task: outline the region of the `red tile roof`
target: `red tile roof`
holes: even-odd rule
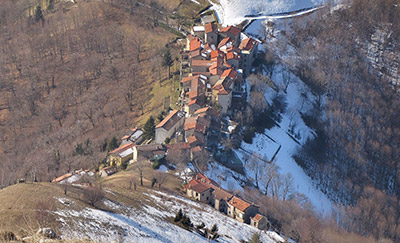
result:
[[[225,70],[221,76],[221,78],[228,77],[232,79],[236,79],[237,75],[237,71],[233,69],[229,69]]]
[[[133,147],[134,145],[135,147],[135,143],[128,143],[126,144],[121,146],[116,149],[112,150],[114,151],[109,152],[109,154],[114,154],[122,152],[128,149]]]
[[[209,23],[205,24],[205,33],[216,32],[217,32],[217,29],[215,24],[213,23]]]
[[[228,204],[229,204],[243,212],[252,205],[253,204],[251,204],[247,202],[242,199],[239,198],[235,196],[231,198],[228,202]]]
[[[221,56],[223,58],[225,54],[225,53],[219,50],[215,50],[211,51],[211,58],[215,58],[219,56]]]
[[[192,187],[193,186],[198,184],[200,182],[196,182],[198,181],[191,179],[193,180],[189,181],[189,183],[188,183],[183,187],[187,188],[187,189]]]
[[[211,60],[192,60],[192,66],[196,66],[209,67],[213,65],[215,61]]]
[[[241,29],[238,28],[234,26],[228,26],[220,30],[221,33],[223,33],[227,32],[231,33],[235,35],[239,35],[241,33]]]
[[[192,58],[196,57],[201,55],[201,51],[199,47],[198,49],[197,49],[193,51],[189,52],[189,57]]]
[[[187,76],[189,77],[185,77],[180,81],[183,83],[185,83],[190,81],[195,77],[193,76]]]
[[[210,107],[203,107],[205,108],[198,109],[198,110],[193,113],[195,114],[199,114],[205,112],[206,112],[210,109],[212,108]]]
[[[197,146],[192,149],[190,150],[195,153],[197,152],[201,152],[202,150],[203,149],[199,146]]]
[[[265,216],[263,216],[260,214],[256,214],[252,219],[255,221],[259,221]]]
[[[178,150],[188,149],[190,148],[190,144],[185,142],[180,142],[182,143],[170,144],[164,145],[166,146],[168,150],[173,149],[180,149]]]
[[[64,175],[57,178],[52,181],[57,183],[69,178],[72,176],[72,173],[68,173]]]
[[[218,94],[219,95],[227,95],[231,92],[222,87],[219,91]]]
[[[198,143],[203,144],[204,142],[202,137],[195,134],[196,135],[189,136],[191,137],[186,138],[187,142],[191,145],[197,142],[200,142]]]
[[[224,77],[217,81],[217,83],[211,88],[214,90],[219,90],[223,92],[221,93],[228,92],[230,89],[231,84],[232,86],[233,79],[231,79],[227,77]],[[225,91],[223,91],[224,89]]]
[[[167,131],[171,129],[183,116],[178,110],[174,110],[170,112],[167,117],[163,118],[165,119],[159,123],[156,127],[157,128],[161,128],[161,127],[167,130]]]
[[[230,37],[227,37],[222,40],[221,41],[218,45],[218,49],[230,42],[234,42],[233,41]]]
[[[257,45],[257,41],[251,38],[246,38],[248,39],[243,40],[239,46],[239,49],[244,50],[245,50],[249,51],[253,49],[253,47]]]
[[[200,48],[201,46],[201,40],[200,42],[199,38],[195,37],[197,38],[194,38],[194,39],[190,41],[189,48],[190,46],[190,51],[194,51]]]
[[[213,180],[209,178],[203,174],[201,173],[197,173],[195,177],[193,177],[193,179],[200,183],[203,183],[210,184],[215,186],[219,186],[218,183],[217,183]]]
[[[188,104],[188,106],[191,106],[196,104],[199,105],[198,103],[198,99],[192,99]]]
[[[211,186],[200,183],[197,184],[192,186],[190,186],[190,189],[196,192],[201,193],[202,193],[208,190],[212,189]]]
[[[223,200],[228,201],[233,197],[233,195],[226,191],[221,188],[215,187],[213,187],[214,191],[213,193],[215,198],[215,199],[219,200]]]

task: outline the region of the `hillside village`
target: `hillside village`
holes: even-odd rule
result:
[[[178,103],[179,109],[171,110],[162,121],[155,125],[154,138],[149,140],[144,139],[144,129],[136,127],[124,135],[121,139],[119,147],[109,152],[107,160],[108,166],[99,169],[99,175],[103,178],[117,173],[120,168],[124,168],[139,161],[149,161],[155,163],[164,159],[171,150],[178,150],[190,155],[192,162],[197,156],[206,155],[205,151],[215,152],[221,142],[221,137],[230,137],[236,125],[228,118],[244,107],[247,95],[244,81],[245,77],[249,75],[252,64],[256,57],[259,42],[245,35],[239,27],[229,26],[219,30],[212,16],[203,19],[202,25],[193,26],[187,37],[185,46],[182,52],[181,73],[181,90]],[[189,175],[193,179],[189,181],[183,180],[186,196],[190,198],[210,205],[220,212],[240,221],[261,229],[267,229],[267,219],[260,214],[257,206],[236,195],[230,193],[202,173],[203,169],[196,167],[196,163],[192,163],[193,167]],[[88,172],[80,170],[54,179],[55,183],[74,182],[74,175],[81,175]],[[206,167],[211,158],[205,158]]]

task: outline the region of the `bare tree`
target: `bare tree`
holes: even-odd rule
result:
[[[98,186],[90,186],[85,189],[83,193],[84,197],[88,202],[91,206],[95,207],[95,206],[98,202],[102,201],[105,195],[101,187],[97,185]]]
[[[210,160],[210,156],[208,152],[209,151],[203,150],[199,152],[195,152],[193,155],[192,164],[193,164],[196,171],[196,172],[200,172],[203,173],[208,170],[208,163]]]
[[[246,163],[248,170],[254,175],[254,179],[256,186],[257,189],[259,189],[259,181],[262,173],[263,167],[263,162],[259,159],[260,157],[261,156],[256,153],[254,153],[252,154],[247,156]]]
[[[160,190],[162,186],[162,185],[168,181],[168,174],[164,172],[157,172],[157,173],[155,177],[157,180],[158,186]]]
[[[283,180],[282,185],[281,196],[283,200],[285,200],[293,193],[294,189],[294,184],[293,186],[294,181],[292,175],[289,173],[285,175],[284,176],[282,179]]]

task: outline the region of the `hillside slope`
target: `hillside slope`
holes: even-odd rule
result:
[[[15,5],[11,0],[0,1],[0,44],[2,53],[0,57],[0,164],[2,168],[0,175],[0,187],[14,183],[18,179],[47,181],[74,169],[97,167],[105,158],[107,143],[114,136],[118,137],[131,128],[143,125],[150,115],[156,116],[163,109],[164,98],[171,97],[171,105],[175,104],[173,98],[178,76],[167,78],[167,68],[162,66],[162,52],[170,47],[173,60],[178,57],[180,46],[176,40],[179,33],[175,30],[178,20],[170,19],[168,24],[164,24],[175,9],[180,21],[184,22],[193,17],[185,17],[185,13],[192,14],[204,6],[190,2],[181,4],[177,1],[159,1],[150,5],[150,1],[137,1],[132,10],[128,9],[125,1],[88,1],[56,1],[53,9],[42,8],[43,17],[26,16],[26,6],[36,6],[38,1],[19,1]],[[85,151],[76,153],[75,148],[84,145]],[[172,74],[177,69],[173,65]]]
[[[34,184],[19,184],[0,190],[0,199],[2,203],[0,207],[0,231],[9,230],[20,236],[28,236],[35,232],[39,225],[52,227],[63,240],[79,239],[100,242],[110,242],[116,240],[122,240],[128,242],[206,242],[209,241],[197,233],[186,230],[174,224],[172,219],[180,208],[189,216],[195,226],[204,222],[206,228],[210,228],[217,223],[220,242],[237,242],[250,240],[253,234],[259,230],[246,224],[241,223],[218,212],[210,206],[195,202],[180,196],[140,187],[137,191],[124,191],[123,197],[119,187],[106,186],[106,196],[102,203],[96,208],[90,207],[82,197],[82,187],[72,186],[65,195],[60,185],[45,183]],[[282,238],[274,232],[260,232],[262,242],[283,242]],[[39,219],[45,210],[46,222]],[[37,195],[46,195],[41,198]]]

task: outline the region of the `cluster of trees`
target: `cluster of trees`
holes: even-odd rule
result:
[[[392,52],[399,53],[400,13],[394,0],[354,0],[347,3],[349,6],[332,12],[329,7],[312,18],[294,20],[292,27],[294,35],[288,35],[291,43],[297,50],[299,58],[295,64],[297,73],[313,90],[319,98],[315,105],[312,114],[304,114],[304,120],[318,131],[318,139],[309,142],[296,158],[308,173],[333,200],[349,205],[345,210],[346,220],[341,221],[346,229],[377,238],[388,237],[397,241],[400,237],[398,230],[400,209],[397,199],[400,195],[400,99],[398,87],[393,84],[393,77],[391,69],[375,65],[377,60],[370,60],[371,44],[377,33],[383,33],[384,39],[379,48],[384,53]],[[399,68],[399,63],[389,56],[381,56],[386,62],[393,61],[389,65]]]
[[[359,234],[349,232],[337,222],[341,220],[344,220],[343,215],[335,214],[331,216],[323,218],[320,216],[316,216],[310,203],[304,204],[299,199],[293,198],[289,200],[284,200],[277,197],[269,196],[261,194],[259,190],[253,190],[247,187],[242,193],[244,197],[254,202],[260,206],[260,212],[267,217],[269,224],[269,228],[288,237],[296,242],[307,242],[314,243],[325,242],[329,243],[340,242],[364,243],[377,241],[374,237],[364,237]],[[391,241],[383,237],[382,237],[380,242],[391,242]],[[351,219],[352,215],[346,213],[346,219]],[[253,242],[257,242],[257,236],[252,237]]]
[[[162,28],[156,28],[139,14],[132,15],[128,12],[109,3],[95,2],[80,2],[78,7],[71,7],[70,3],[53,1],[51,10],[48,5],[39,9],[38,16],[45,21],[30,21],[35,15],[30,16],[26,14],[27,6],[35,6],[35,1],[13,1],[7,0],[0,3],[0,47],[1,51],[0,60],[0,165],[2,169],[0,173],[0,187],[13,183],[18,178],[30,177],[43,181],[47,181],[73,168],[90,168],[99,163],[105,156],[104,141],[116,134],[120,134],[131,126],[133,121],[139,117],[149,105],[149,91],[153,83],[166,75],[166,69],[162,65],[162,51],[168,42],[174,35]],[[159,67],[160,72],[154,77],[154,67]]]

